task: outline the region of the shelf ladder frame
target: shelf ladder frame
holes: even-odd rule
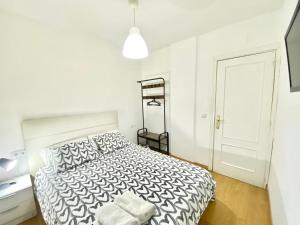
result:
[[[141,86],[142,107],[142,122],[143,128],[138,130],[137,133],[137,141],[139,145],[139,137],[143,138],[141,135],[140,131],[147,134],[148,132],[147,128],[145,128],[145,124],[144,107],[144,100],[147,99],[156,99],[154,98],[158,96],[156,95],[150,96],[146,96],[144,95],[144,91],[145,89],[156,88],[163,88],[163,95],[159,95],[160,97],[161,98],[158,98],[163,100],[163,108],[164,128],[164,132],[160,134],[159,135],[159,140],[157,141],[159,145],[159,151],[161,151],[161,140],[165,138],[167,139],[167,149],[166,154],[169,154],[169,135],[167,131],[166,130],[166,104],[165,83],[165,79],[161,77],[157,77],[159,78],[155,78],[137,81]],[[160,83],[156,84],[144,84],[149,82],[151,81],[161,81]]]
[[[145,96],[144,94],[144,90],[148,88],[143,88],[143,86],[152,86],[150,85],[143,85],[144,82],[155,81],[162,81],[163,85],[162,87],[163,89],[163,102],[164,120],[164,134],[166,131],[166,115],[165,98],[165,79],[161,77],[157,78],[155,78],[143,80],[137,81],[137,83],[140,83],[141,87],[142,105],[142,115],[143,129],[145,129],[145,125],[144,110],[144,105],[143,103],[144,97],[152,97],[150,96]],[[146,98],[144,99],[148,99],[150,98]],[[149,88],[153,88],[152,87],[149,87]],[[153,87],[154,88],[156,88],[157,87]]]

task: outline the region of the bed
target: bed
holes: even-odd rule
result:
[[[114,200],[114,197],[128,190],[156,205],[156,213],[146,225],[170,224],[179,225],[197,225],[202,214],[209,203],[215,196],[215,187],[216,183],[209,172],[201,168],[171,157],[158,153],[146,148],[130,143],[113,151],[98,154],[92,159],[61,172],[57,172],[52,166],[42,164],[37,157],[37,152],[43,146],[64,141],[66,137],[83,136],[95,131],[103,133],[117,128],[117,113],[109,112],[106,116],[102,113],[90,120],[86,120],[92,116],[78,117],[65,117],[54,124],[52,120],[44,122],[33,120],[24,122],[23,127],[25,143],[29,150],[30,170],[35,177],[34,185],[35,193],[45,221],[48,225],[61,224],[95,224],[95,211],[106,203]],[[100,122],[93,123],[100,118]]]

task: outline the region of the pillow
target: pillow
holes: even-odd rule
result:
[[[92,140],[96,143],[97,147],[98,150],[103,153],[106,154],[127,146],[130,144],[130,141],[118,131],[111,131],[113,132],[108,132],[96,135],[91,137]]]
[[[67,170],[82,164],[88,161],[98,158],[99,154],[96,149],[96,147],[89,138],[84,138],[84,139],[72,141],[58,145],[50,147],[50,148],[47,154],[48,165],[52,166],[56,172],[63,172]]]

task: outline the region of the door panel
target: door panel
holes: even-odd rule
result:
[[[256,152],[251,149],[227,145],[222,145],[221,148],[222,153],[221,154],[222,159],[221,159],[224,164],[230,166],[235,167],[239,169],[244,170],[251,172],[254,172],[255,168]]]
[[[217,77],[216,104],[216,121],[214,145],[214,154],[213,169],[222,174],[262,187],[264,186],[265,170],[265,165],[270,145],[270,120],[272,100],[274,76],[274,68],[275,52],[270,52],[220,61],[218,64]]]
[[[223,118],[226,118],[226,127],[224,124],[223,133],[224,137],[252,142],[257,142],[260,125],[261,109],[261,100],[263,79],[263,74],[264,64],[262,63],[253,64],[237,65],[226,68],[224,89],[225,93],[223,97],[224,105],[224,112]],[[247,117],[247,121],[245,118],[250,111],[252,116]]]

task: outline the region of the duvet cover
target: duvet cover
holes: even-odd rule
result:
[[[153,151],[149,149],[131,143],[130,145],[107,154],[100,154],[97,159],[88,161],[80,165],[60,173],[54,172],[53,168],[49,167],[42,167],[36,174],[34,189],[44,218],[48,225],[75,225],[80,224],[85,225],[89,224],[98,225],[95,221],[95,213],[97,209],[108,202],[113,201],[115,196],[119,195],[128,190],[133,192],[145,200],[155,204],[156,208],[156,213],[149,221],[146,225],[197,225],[202,214],[210,201],[214,199],[216,183],[210,173],[204,169]]]

